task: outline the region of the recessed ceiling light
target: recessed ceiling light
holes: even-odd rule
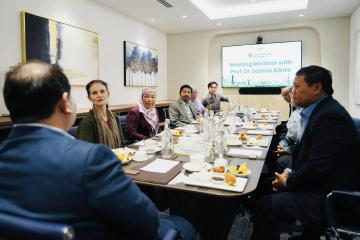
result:
[[[155,22],[155,19],[150,19],[151,22]]]
[[[185,19],[188,17],[185,15],[183,15],[182,18]]]
[[[226,1],[216,0],[189,0],[194,5],[200,10],[210,19],[220,19],[231,18],[235,17],[256,15],[263,14],[301,10],[306,9],[308,5],[308,0],[287,0],[265,1],[259,1],[255,4],[252,3],[253,0],[249,1],[231,1],[235,4],[223,3]]]
[[[303,14],[299,14],[299,17],[303,17],[305,15]]]
[[[221,23],[219,22],[218,21],[217,26],[221,26]]]
[[[257,0],[251,0],[251,2],[255,2]]]

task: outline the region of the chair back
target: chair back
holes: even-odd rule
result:
[[[164,117],[165,119],[169,119],[169,109],[167,108],[163,108]]]
[[[360,236],[360,223],[358,220],[360,217],[360,192],[355,191],[339,190],[335,190],[328,194],[325,203],[325,217],[328,225],[335,235],[337,237],[343,234],[353,236]]]
[[[76,133],[78,128],[78,126],[74,126],[72,127],[68,130],[68,134],[69,134],[74,137],[76,137]]]
[[[43,222],[10,215],[2,213],[0,213],[0,239],[12,240],[16,240],[20,239],[25,240],[73,240],[75,235],[72,227],[62,224]]]
[[[126,128],[127,122],[127,116],[125,115],[120,115],[119,117],[118,115],[119,125],[120,126],[124,137],[125,143],[127,145],[131,144],[135,141],[128,139]]]
[[[355,124],[357,131],[358,131],[358,135],[360,135],[360,119],[358,118],[353,118],[353,120]]]

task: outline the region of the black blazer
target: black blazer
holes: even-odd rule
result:
[[[356,154],[357,132],[353,120],[345,109],[335,100],[330,95],[321,101],[316,107],[311,115],[301,140],[295,147],[293,154],[292,166],[293,172],[287,181],[286,189],[290,191],[310,191],[328,193],[330,190],[343,188],[350,189],[358,189],[360,181],[359,176],[360,167],[359,163],[360,161],[359,150]]]

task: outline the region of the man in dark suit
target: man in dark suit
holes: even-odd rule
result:
[[[170,226],[184,230],[183,234],[191,239],[194,234],[191,224],[179,218],[174,219],[180,224],[167,220],[159,219],[155,206],[124,173],[119,161],[112,151],[104,145],[99,145],[76,140],[65,132],[74,124],[76,116],[76,107],[70,96],[70,86],[68,80],[59,67],[39,62],[33,62],[19,66],[7,74],[4,86],[4,99],[14,125],[9,137],[0,146],[0,211],[9,214],[42,221],[68,224],[73,226],[77,231],[77,239],[111,239],[115,238],[128,239],[158,239]]]
[[[319,66],[310,66],[301,69],[297,72],[293,86],[293,97],[294,105],[304,108],[301,113],[301,127],[300,140],[293,152],[292,165],[282,173],[275,173],[275,178],[272,184],[274,193],[260,197],[255,204],[254,229],[252,239],[279,239],[280,223],[291,221],[296,219],[307,223],[313,231],[305,231],[302,239],[319,239],[320,234],[319,230],[324,224],[324,201],[326,194],[335,189],[359,189],[360,182],[358,173],[359,165],[358,156],[355,156],[357,132],[351,117],[347,112],[331,95],[333,94],[331,72]]]

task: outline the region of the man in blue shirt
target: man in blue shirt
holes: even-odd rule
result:
[[[319,66],[311,66],[300,69],[297,73],[293,85],[293,97],[294,105],[303,108],[301,115],[301,127],[300,140],[296,145],[293,151],[292,164],[282,173],[276,173],[272,185],[274,193],[260,197],[255,204],[253,240],[258,239],[274,240],[279,238],[281,224],[295,219],[308,223],[312,231],[305,231],[302,239],[319,239],[320,235],[319,231],[324,224],[324,199],[329,192],[335,189],[359,189],[359,176],[357,172],[360,166],[356,156],[357,132],[353,121],[349,114],[337,101],[332,98],[333,90],[331,72]]]

